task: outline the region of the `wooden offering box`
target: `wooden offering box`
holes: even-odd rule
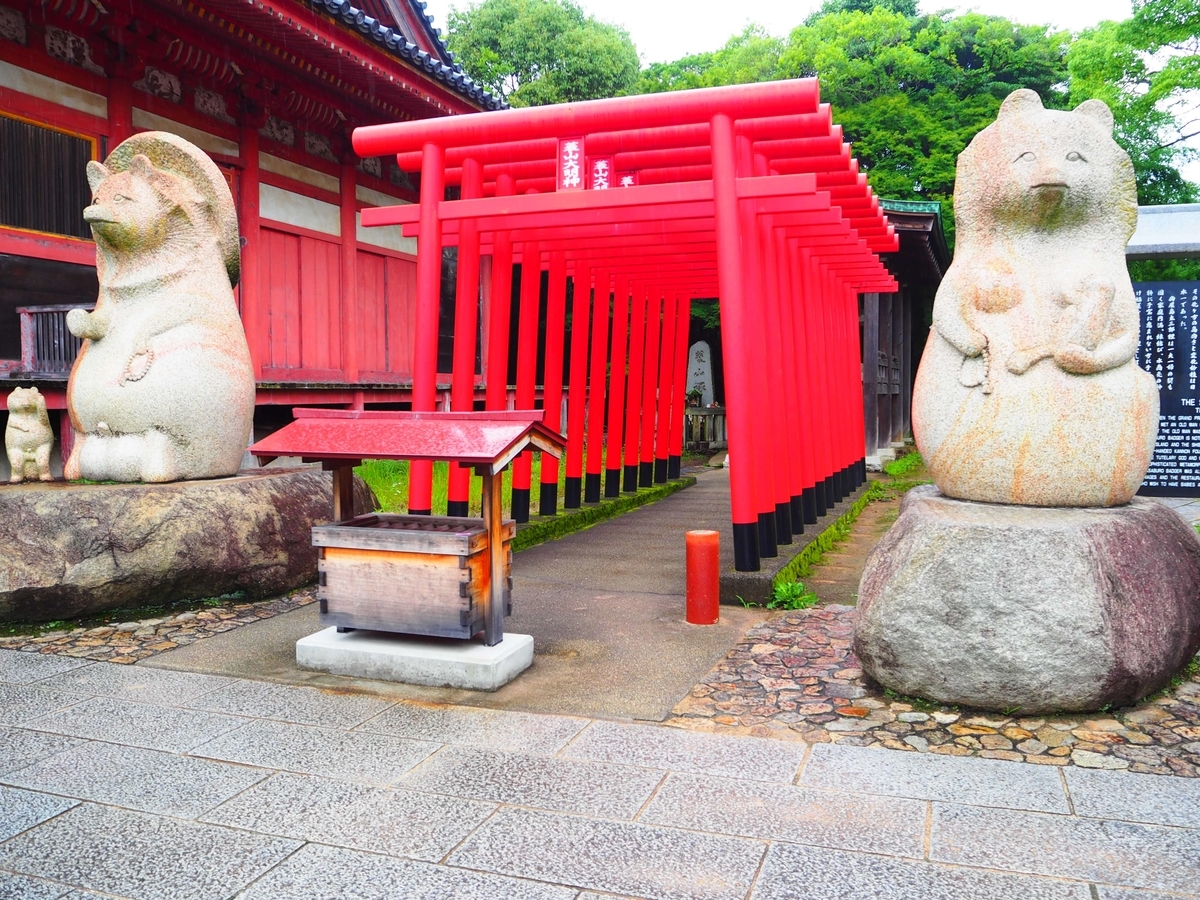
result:
[[[313,542],[319,553],[321,621],[327,626],[467,639],[482,631],[487,647],[503,641],[503,618],[511,612],[511,546],[516,524],[501,519],[502,470],[521,453],[533,449],[559,459],[564,449],[563,436],[541,425],[543,411],[430,412],[294,409],[295,420],[249,448],[263,459],[297,455],[333,470],[333,524],[314,528]],[[353,467],[365,459],[446,460],[473,468],[482,480],[482,519],[380,514],[350,518],[353,505]]]
[[[313,543],[318,549],[320,621],[322,625],[466,639],[484,630],[491,585],[489,538],[483,519],[380,514],[360,516],[343,522],[313,527]],[[511,541],[515,533],[515,523],[509,519],[502,524],[503,585],[500,592],[505,616],[511,614]]]

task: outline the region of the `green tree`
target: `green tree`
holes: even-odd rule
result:
[[[841,12],[868,12],[876,8],[881,8],[907,16],[912,17],[918,16],[916,0],[825,0],[820,8],[809,16],[805,21],[805,25],[810,25],[824,16]]]
[[[948,237],[953,237],[952,199],[957,156],[977,132],[993,120],[1004,97],[1022,86],[1036,90],[1051,107],[1065,104],[1067,36],[1041,27],[1017,25],[1005,19],[972,13],[960,16],[943,13],[919,17],[879,4],[871,8],[824,12],[792,31],[778,66],[779,77],[820,77],[822,98],[833,105],[835,115],[877,194],[893,198],[943,201]]]
[[[448,17],[447,45],[471,76],[515,106],[541,105],[613,96],[630,92],[637,82],[640,67],[637,52],[626,31],[586,15],[574,0],[484,0],[463,10],[452,7]]]
[[[637,89],[637,93],[651,93],[674,90],[758,82],[776,78],[780,56],[784,46],[784,41],[770,35],[760,26],[748,25],[742,33],[732,37],[720,50],[690,55],[671,63],[654,63],[643,70]]]

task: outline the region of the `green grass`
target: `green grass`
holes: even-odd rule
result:
[[[818,598],[816,594],[799,581],[773,583],[773,595],[767,604],[767,609],[779,609],[796,610],[809,608],[816,604]]]
[[[882,468],[885,473],[894,478],[908,474],[914,470],[923,466],[923,460],[919,452],[913,451],[893,461],[884,464]]]
[[[367,460],[354,470],[364,479],[375,495],[380,511],[403,514],[408,512],[409,461],[379,460]],[[432,509],[434,515],[446,515],[449,463],[434,462],[433,475]],[[482,516],[482,480],[472,474],[469,503],[469,516]],[[540,480],[543,454],[534,452],[531,467],[531,497],[535,506],[540,495]],[[502,506],[505,516],[511,513],[512,472],[510,467],[503,475]],[[559,461],[558,493],[560,505],[565,493],[565,462]]]

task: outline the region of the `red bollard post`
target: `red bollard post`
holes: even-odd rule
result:
[[[694,530],[686,533],[686,621],[691,624],[704,625],[717,624],[719,617],[719,532],[714,530]]]

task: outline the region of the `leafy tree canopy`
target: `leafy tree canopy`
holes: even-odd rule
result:
[[[636,93],[651,93],[674,90],[758,82],[777,78],[779,61],[785,41],[771,36],[759,26],[750,25],[739,35],[734,35],[720,50],[690,55],[671,63],[654,63],[642,71]]]
[[[630,92],[638,81],[639,62],[636,49],[625,31],[587,15],[574,0],[484,0],[463,10],[452,7],[448,17],[447,45],[471,76],[515,106],[541,105],[614,96]]]

